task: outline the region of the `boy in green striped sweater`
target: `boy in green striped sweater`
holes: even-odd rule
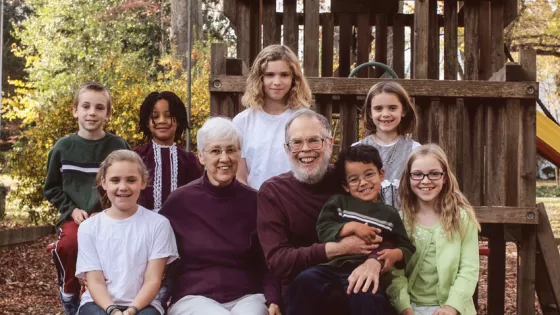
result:
[[[60,292],[59,296],[66,315],[74,315],[77,311],[79,304],[80,285],[75,273],[78,248],[77,233],[79,225],[85,220],[102,210],[97,195],[95,179],[100,163],[113,151],[120,149],[130,149],[127,143],[121,138],[103,130],[104,124],[109,118],[111,114],[111,97],[106,87],[98,83],[87,83],[76,92],[73,104],[73,116],[77,119],[79,128],[78,132],[59,139],[49,153],[47,165],[47,174],[44,186],[44,194],[47,200],[61,212],[57,227],[59,238],[52,253],[54,262],[57,269]]]

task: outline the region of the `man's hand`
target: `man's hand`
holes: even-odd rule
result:
[[[370,255],[371,251],[378,247],[380,242],[382,241],[382,237],[377,237],[372,244],[368,244],[362,239],[356,236],[349,236],[342,239],[339,243],[342,246],[343,254],[355,254]]]
[[[354,234],[359,237],[367,243],[365,244],[372,244],[374,243],[378,233],[382,232],[379,228],[371,227],[366,223],[363,224],[355,222],[351,222],[354,223],[352,227]]]
[[[374,294],[377,292],[379,284],[379,277],[381,268],[381,264],[376,259],[370,258],[365,261],[365,262],[356,268],[348,278],[349,284],[347,291],[347,295],[353,293],[357,294],[361,288],[362,292],[367,292],[371,285],[373,284],[372,294]]]
[[[75,223],[79,225],[80,224],[89,217],[88,213],[84,210],[78,208],[74,208],[71,214],[71,216]]]
[[[281,311],[280,310],[278,305],[273,303],[272,302],[268,308],[268,314],[271,315],[282,315]]]
[[[457,315],[458,313],[456,309],[450,306],[446,305],[444,307],[436,310],[433,314],[434,315]]]
[[[401,312],[400,315],[413,315],[415,314],[413,310],[411,308],[407,308]]]
[[[381,269],[381,273],[386,273],[384,272],[390,271],[394,264],[394,263],[402,260],[404,256],[402,250],[398,249],[385,249],[378,252],[378,258],[376,258],[380,261],[384,260],[383,268]]]

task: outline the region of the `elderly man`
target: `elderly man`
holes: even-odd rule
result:
[[[240,158],[241,134],[229,119],[218,117],[208,119],[198,132],[197,136],[200,163],[205,167],[204,176],[174,191],[165,202],[160,213],[169,219],[176,236],[179,252],[181,259],[176,267],[177,275],[171,288],[172,302],[168,314],[207,315],[270,315],[279,314],[280,295],[276,280],[267,270],[256,232],[256,191],[236,180],[237,165]]]
[[[370,258],[351,272],[348,288],[342,286],[341,281],[319,272],[313,268],[306,270],[306,268],[327,262],[334,257],[349,254],[370,254],[378,245],[368,245],[355,236],[347,237],[337,243],[331,242],[322,244],[318,243],[316,224],[320,210],[331,195],[342,192],[341,186],[329,164],[333,143],[330,124],[327,119],[311,110],[304,109],[296,112],[286,125],[286,150],[292,165],[292,171],[269,179],[261,186],[257,199],[258,206],[257,227],[259,237],[269,268],[281,281],[287,315],[312,314],[381,314],[387,303],[382,293],[377,292],[381,264],[374,258]]]

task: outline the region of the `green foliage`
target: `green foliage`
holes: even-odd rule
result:
[[[108,86],[113,100],[113,114],[104,129],[122,137],[133,147],[143,143],[138,126],[139,107],[147,94],[154,91],[170,90],[179,95],[182,99],[186,98],[186,75],[180,75],[181,63],[169,55],[160,56],[158,50],[159,18],[154,15],[152,5],[140,6],[130,6],[130,1],[100,0],[93,1],[73,0],[51,0],[42,2],[34,8],[36,14],[20,24],[15,33],[22,44],[15,49],[20,57],[25,58],[28,77],[26,81],[16,80],[10,81],[15,91],[5,99],[3,110],[5,119],[21,119],[21,135],[8,157],[10,175],[18,181],[17,188],[10,193],[11,201],[20,205],[20,211],[27,211],[32,222],[54,222],[59,213],[43,199],[42,188],[46,173],[47,153],[58,139],[77,130],[77,124],[72,115],[72,99],[76,88],[87,81],[98,81]],[[209,72],[209,48],[198,42],[193,49],[194,62],[192,92],[192,126],[191,135],[196,135],[196,131],[209,115],[209,95],[207,87]]]
[[[536,191],[536,196],[539,197],[560,197],[560,186],[553,185],[547,186],[549,185],[545,186],[544,185],[542,186],[537,186]]]

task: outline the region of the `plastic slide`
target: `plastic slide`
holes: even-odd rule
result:
[[[558,167],[560,167],[560,127],[556,123],[549,119],[546,115],[541,112],[537,111],[537,124],[536,129],[537,137],[536,142],[537,150],[538,154],[552,163]]]

